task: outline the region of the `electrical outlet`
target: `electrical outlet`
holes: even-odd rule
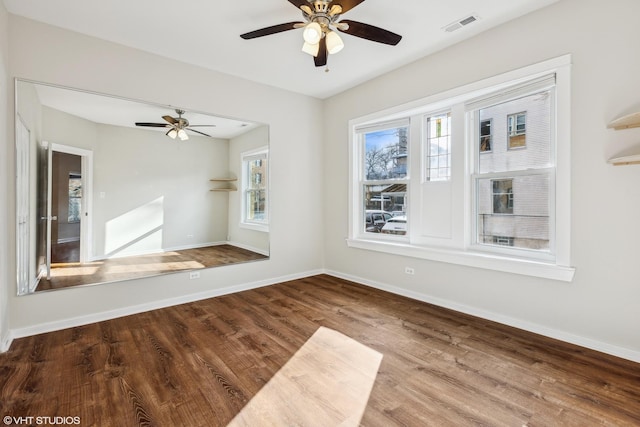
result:
[[[192,279],[199,279],[200,277],[200,272],[198,271],[193,271],[189,273],[189,278]]]
[[[414,268],[409,267],[405,267],[405,273],[409,275],[414,275],[415,273],[415,272]]]

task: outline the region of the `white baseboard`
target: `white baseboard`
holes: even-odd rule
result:
[[[0,338],[0,352],[4,352],[9,349],[11,342],[15,339],[93,323],[153,310],[262,287],[321,274],[326,274],[399,295],[514,327],[625,359],[640,363],[640,352],[584,337],[492,312],[460,304],[447,300],[408,290],[391,285],[330,270],[320,269],[256,281],[158,301],[57,321],[10,330],[6,336]]]
[[[562,331],[534,323],[469,306],[461,304],[387,284],[334,271],[324,270],[326,274],[392,293],[478,317],[562,341],[625,359],[640,363],[640,351],[633,350]]]
[[[10,335],[11,339],[3,351],[7,350],[12,340],[24,337],[40,334],[98,322],[177,305],[258,288],[279,283],[322,274],[323,270],[315,270],[240,284],[218,289],[214,289],[203,292],[176,297],[117,309],[50,322],[40,324],[11,330]]]
[[[89,257],[91,261],[101,261],[109,259],[118,259],[118,258],[158,254],[159,253],[163,253],[182,250],[195,249],[205,247],[223,245],[228,243],[225,241],[218,241],[214,242],[208,242],[188,245],[184,245],[166,248],[159,249],[145,250],[133,251],[115,255],[111,256],[102,255]]]
[[[11,344],[13,340],[12,336],[11,331],[9,331],[5,334],[0,335],[0,353],[3,353],[9,350]]]

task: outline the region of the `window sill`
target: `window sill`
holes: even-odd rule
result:
[[[269,226],[267,225],[261,224],[257,224],[241,222],[239,225],[240,228],[248,229],[250,230],[264,232],[269,232]]]
[[[396,242],[385,242],[361,239],[347,239],[347,247],[369,250],[397,255],[442,262],[523,275],[568,282],[572,282],[575,272],[575,268],[562,266],[545,262],[500,256],[492,254],[426,247]]]

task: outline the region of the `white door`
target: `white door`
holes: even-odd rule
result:
[[[30,183],[29,176],[29,152],[30,132],[19,118],[16,122],[16,172],[17,236],[17,278],[18,294],[22,295],[30,292],[31,275],[30,268],[31,263],[29,261],[31,248],[29,236],[30,236],[30,219],[29,196]]]
[[[52,244],[51,240],[52,222],[57,220],[57,217],[52,216],[52,191],[53,193],[52,184],[53,152],[49,144],[43,144],[43,148],[47,152],[42,156],[46,158],[46,171],[43,171],[43,176],[46,176],[46,185],[42,186],[46,189],[45,201],[46,199],[46,214],[45,218],[46,224],[45,230],[46,248],[46,276],[49,281],[51,278],[51,256]]]

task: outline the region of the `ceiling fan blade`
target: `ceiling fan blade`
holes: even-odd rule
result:
[[[299,9],[301,6],[305,5],[309,5],[309,2],[306,0],[288,0],[289,2]]]
[[[340,13],[344,13],[355,7],[361,3],[365,1],[363,0],[334,0],[331,5],[335,4],[339,4],[342,8],[342,12]]]
[[[316,67],[321,67],[326,65],[327,63],[327,58],[328,54],[326,46],[326,37],[322,37],[319,43],[320,43],[318,54],[314,57],[314,62]]]
[[[377,42],[390,45],[397,45],[402,38],[402,36],[381,28],[371,25],[355,21],[347,20],[343,20],[339,22],[348,24],[348,28],[343,30],[338,26],[336,27],[339,31],[358,37]]]
[[[186,129],[192,132],[194,132],[208,137],[212,137],[212,136],[202,132],[196,130],[191,128],[192,127],[190,127],[186,128]]]
[[[166,127],[170,127],[170,125],[161,123],[156,123],[140,122],[136,122],[135,124],[136,126],[149,127],[160,127],[164,128]]]
[[[289,22],[260,29],[243,34],[240,37],[246,40],[269,35],[285,31],[294,29],[296,24],[300,24],[302,22]]]
[[[169,123],[173,125],[174,125],[179,122],[174,118],[170,116],[166,115],[161,117]]]
[[[191,128],[192,127],[216,127],[216,125],[214,124],[206,125],[202,124],[204,125],[191,125],[191,124],[187,127]]]

